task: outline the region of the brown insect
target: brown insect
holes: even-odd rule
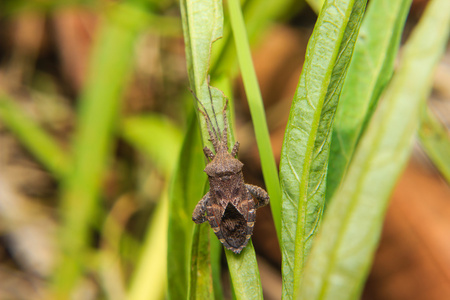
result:
[[[210,191],[206,193],[196,206],[194,210],[192,218],[195,223],[200,224],[207,221],[224,247],[232,251],[237,254],[246,246],[253,232],[256,215],[256,209],[269,204],[269,196],[265,190],[257,186],[245,183],[242,171],[243,163],[236,158],[238,154],[239,146],[239,142],[235,142],[230,154],[228,146],[228,125],[226,116],[227,98],[223,111],[224,130],[220,132],[212,101],[212,97],[210,88],[208,83],[209,94],[216,125],[218,127],[215,128],[204,106],[193,93],[194,96],[204,110],[199,110],[205,118],[209,135],[214,148],[215,154],[206,146],[203,150],[208,162],[206,167],[203,171],[207,173],[210,186]]]

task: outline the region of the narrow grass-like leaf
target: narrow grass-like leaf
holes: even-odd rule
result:
[[[168,252],[167,248],[168,242],[168,197],[167,193],[168,185],[166,185],[162,196],[148,226],[146,236],[141,251],[139,261],[131,279],[127,299],[131,300],[148,299],[162,299],[164,294],[166,283],[166,277],[168,264],[166,262]],[[129,117],[122,121],[121,130],[121,134],[130,144],[153,160],[166,178],[170,178],[179,154],[179,150],[181,143],[181,132],[167,119],[158,115],[141,116]]]
[[[222,1],[205,0],[201,1],[181,0],[181,8],[183,29],[185,40],[185,48],[188,72],[191,88],[210,116],[213,120],[217,117],[220,128],[223,128],[222,112],[225,105],[225,96],[217,89],[211,86],[212,99],[211,101],[208,89],[208,75],[211,47],[213,42],[221,37],[223,20]],[[207,130],[206,121],[202,114],[198,113],[199,121],[201,125],[201,131],[203,139],[203,144],[213,150],[213,147]],[[229,146],[234,142],[233,134],[230,129]],[[229,120],[229,107],[226,114]],[[194,99],[194,103],[197,104]]]
[[[210,252],[210,244],[209,240],[210,236],[210,227],[208,223],[204,223],[195,227],[192,247],[191,279],[189,290],[189,300],[204,299],[214,299],[211,264],[209,252]]]
[[[75,136],[73,156],[73,169],[63,183],[62,194],[61,212],[63,223],[59,239],[62,249],[62,258],[57,269],[54,273],[53,286],[55,298],[68,299],[70,292],[77,283],[81,275],[84,256],[90,239],[89,230],[96,212],[102,177],[111,149],[114,125],[119,110],[121,97],[132,63],[134,45],[145,18],[145,13],[136,7],[125,4],[117,5],[112,8],[111,13],[100,26],[98,37],[95,43],[85,88],[80,101],[80,113]]]
[[[188,71],[191,87],[210,115],[213,119],[217,116],[220,128],[223,128],[223,122],[222,113],[225,103],[225,99],[223,94],[218,90],[212,87],[212,104],[209,98],[207,77],[210,58],[210,51],[212,42],[221,37],[222,32],[223,20],[222,2],[210,0],[198,1],[192,1],[182,0],[181,5],[182,21],[186,47],[186,54]],[[243,252],[232,259],[228,260],[230,271],[236,270],[243,267],[250,269],[256,267],[256,258],[253,247],[250,243]],[[232,274],[233,280],[250,283],[249,285],[233,284],[242,289],[234,292],[237,294],[245,295],[249,294],[246,289],[260,287],[260,281],[259,276],[249,277],[239,274]],[[199,114],[203,144],[211,149],[213,149],[206,126],[206,122],[203,116]],[[234,136],[231,129],[228,136],[229,147],[234,144]],[[258,274],[258,270],[251,270],[248,274],[254,275]],[[228,121],[230,120],[228,107],[227,114]]]
[[[250,240],[248,245],[242,251],[239,255],[235,254],[229,250],[225,250],[232,282],[232,286],[236,300],[255,299],[263,299],[262,287],[260,283],[260,279],[259,272],[254,252],[253,246]]]
[[[320,11],[325,1],[323,0],[306,0],[306,1],[308,4],[317,15]]]
[[[217,300],[221,300],[224,298],[222,285],[221,266],[221,259],[223,246],[217,239],[213,231],[208,231],[210,232],[211,264],[212,277],[213,281],[214,299]]]
[[[305,62],[291,110],[283,144],[280,165],[280,173],[282,192],[282,251],[283,295],[284,299],[296,298],[303,266],[307,255],[321,219],[324,206],[325,187],[331,131],[334,115],[343,81],[348,67],[364,10],[366,1],[354,0],[334,2],[327,1],[320,14],[308,45]]]
[[[60,180],[67,173],[70,167],[70,160],[69,155],[65,153],[55,140],[27,116],[24,113],[13,101],[13,100],[4,95],[0,95],[0,121],[11,130],[20,141],[35,157],[46,168],[55,176]]]
[[[248,43],[253,44],[254,42],[258,42],[260,36],[267,32],[267,28],[272,25],[277,21],[286,20],[291,16],[299,11],[305,5],[302,1],[288,0],[281,0],[277,1],[267,0],[249,0],[245,1],[241,1],[242,12],[245,20],[245,26],[248,38]]]
[[[450,139],[449,132],[428,107],[424,105],[421,110],[421,122],[418,133],[419,135],[420,141],[428,156],[430,157],[434,164],[449,184],[450,182]]]
[[[200,1],[184,0],[180,0],[183,30],[188,73],[191,88],[195,94],[207,109],[209,115],[214,118],[213,109],[219,114],[219,120],[224,106],[225,100],[222,93],[216,89],[212,87],[212,104],[209,100],[208,81],[208,71],[209,67],[211,46],[213,42],[221,37],[222,33],[223,19],[222,2],[209,0]],[[205,276],[205,273],[212,272],[210,267],[199,272],[190,274],[196,278],[190,278],[190,288],[195,290],[195,294],[202,294],[212,290],[212,281],[200,279],[197,276]],[[203,144],[212,147],[206,128],[206,123],[202,115],[199,116]],[[207,257],[196,257],[195,260],[191,260],[192,265],[191,269],[196,266],[196,261],[211,261],[209,251],[196,251],[197,255],[202,255]],[[194,240],[192,247],[205,246],[197,244],[201,241],[209,242],[209,232],[200,230],[198,239]],[[204,181],[198,181],[192,184],[200,185],[203,188]],[[202,167],[196,171],[200,173],[204,166],[204,159]],[[195,200],[199,201],[203,195],[202,195]],[[197,284],[194,288],[192,285],[193,282]],[[192,210],[188,212],[191,217]]]
[[[205,106],[209,106],[209,99],[207,78],[208,74],[211,46],[213,42],[221,37],[223,20],[222,1],[210,1],[206,0],[200,1],[180,0],[184,38],[185,36],[185,44],[188,73],[192,89]],[[204,130],[202,125],[202,132],[206,130],[206,125]]]
[[[168,272],[168,299],[187,299],[188,295],[190,266],[190,260],[192,240],[192,234],[194,226],[191,215],[196,204],[201,198],[203,194],[206,177],[202,170],[204,167],[204,159],[202,149],[201,138],[197,121],[195,117],[195,112],[192,111],[189,122],[189,126],[185,136],[173,179],[171,185],[169,199],[169,215],[168,248],[167,264]]]
[[[390,79],[393,73],[394,63],[400,42],[401,34],[411,2],[411,0],[379,0],[370,2],[360,30],[353,57],[342,89],[333,129],[328,172],[326,199],[330,199],[339,185],[350,162],[359,137],[363,130],[365,122],[371,117],[382,90]]]
[[[292,8],[302,7],[302,4],[294,0],[281,0],[277,1],[269,0],[248,0],[244,1],[240,1],[242,6],[242,11],[245,21],[245,26],[248,38],[248,43],[253,44],[261,35],[265,33],[268,26],[276,20],[284,17],[288,14],[294,13],[298,10]],[[211,73],[214,76],[222,76],[225,74],[228,76],[234,77],[237,72],[236,63],[236,53],[234,50],[235,47],[230,26],[230,22],[225,21],[223,39],[219,40],[212,55],[211,62],[212,60]]]
[[[240,67],[254,127],[258,149],[260,154],[261,164],[266,186],[270,196],[270,204],[278,237],[281,238],[281,192],[279,182],[277,167],[273,153],[261,94],[252,59],[244,21],[239,0],[227,0],[229,10],[231,23]]]
[[[166,118],[161,115],[156,115],[146,115],[129,117],[123,120],[120,129],[122,137],[137,149],[147,154],[150,159],[152,159],[159,169],[168,177],[174,170],[179,153],[182,137],[180,130]]]
[[[419,123],[419,111],[430,91],[434,68],[444,50],[449,35],[450,25],[450,2],[446,0],[433,0],[429,4],[421,20],[415,29],[404,49],[403,55],[397,72],[380,100],[379,106],[360,141],[342,186],[335,194],[327,211],[319,234],[315,241],[304,272],[300,298],[312,300],[317,299],[359,299],[381,231],[384,213],[392,190],[411,153],[413,139]]]
[[[224,295],[223,294],[222,282],[221,269],[221,258],[223,250],[222,251],[223,247],[213,231],[210,231],[210,237],[211,259],[214,294],[214,299],[219,300],[223,299]],[[213,84],[219,89],[224,92],[225,95],[232,95],[232,86],[230,78],[226,76],[221,76],[214,79]],[[229,130],[233,133],[234,115],[234,101],[229,101],[230,110],[229,125]]]
[[[168,203],[167,188],[166,187],[149,224],[136,270],[134,272],[130,283],[130,287],[126,299],[131,300],[164,299],[164,295],[166,284],[167,267],[166,263],[167,255],[167,251]]]

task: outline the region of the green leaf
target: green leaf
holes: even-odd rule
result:
[[[314,12],[318,14],[320,11],[325,1],[323,0],[306,0],[306,1],[310,7],[311,7]]]
[[[245,21],[245,26],[248,37],[247,43],[253,44],[259,40],[257,39],[267,32],[267,28],[275,21],[290,15],[294,14],[304,5],[301,1],[289,0],[280,0],[276,1],[270,0],[246,0],[241,2],[240,0]],[[236,63],[236,55],[234,41],[228,20],[225,20],[223,38],[217,41],[214,47],[211,60],[212,62],[211,69],[211,73],[213,77],[225,75],[234,78],[237,72]]]
[[[260,283],[259,271],[255,257],[253,246],[250,240],[247,246],[244,248],[240,254],[236,254],[228,250],[225,250],[232,282],[232,285],[236,299],[240,300],[253,299],[263,299],[262,287]]]
[[[203,1],[181,0],[180,2],[188,73],[191,88],[198,98],[207,109],[208,114],[213,118],[217,117],[215,113],[219,114],[218,119],[222,121],[221,114],[225,103],[225,99],[222,93],[213,87],[211,90],[212,95],[211,104],[209,100],[208,79],[208,74],[211,46],[213,42],[221,37],[223,20],[222,1]],[[204,276],[205,272],[211,272],[211,267],[203,272],[191,273],[190,283],[203,284],[195,287],[195,294],[202,294],[212,290],[212,281],[209,281],[197,278],[199,276]],[[204,145],[212,148],[207,131],[205,119],[200,114],[199,118],[202,136]],[[200,230],[198,239],[194,240],[192,246],[197,248],[199,241],[209,241],[209,232]],[[196,260],[205,261],[210,261],[210,253],[205,251],[199,251],[197,255],[205,255],[208,257],[196,257]],[[204,163],[198,170],[199,173],[203,170]],[[202,184],[203,188],[203,182],[196,181],[196,185]],[[196,199],[197,203],[203,195],[202,195]],[[190,284],[191,291],[194,287]],[[188,214],[191,215],[192,211],[191,209]],[[191,261],[193,265],[197,261]],[[223,128],[223,122],[220,123]]]
[[[34,157],[57,178],[62,179],[67,173],[70,167],[70,158],[50,135],[42,129],[23,112],[21,108],[16,105],[13,100],[4,95],[0,95],[0,120],[7,128],[11,130],[20,141]]]
[[[193,110],[189,122],[189,126],[185,136],[175,173],[171,184],[169,198],[169,215],[168,248],[167,262],[168,272],[168,299],[188,299],[189,276],[191,248],[192,244],[192,235],[194,228],[194,223],[191,216],[195,206],[199,200],[203,197],[204,187],[206,176],[202,171],[204,167],[204,159],[202,149],[201,138],[199,132],[199,127]]]
[[[370,2],[362,25],[360,30],[353,57],[343,86],[333,129],[327,180],[327,201],[331,198],[340,183],[351,160],[360,135],[363,131],[365,122],[371,117],[380,95],[385,86],[391,78],[405,20],[412,0],[378,0]]]
[[[450,183],[450,139],[448,131],[428,107],[424,105],[421,110],[421,122],[418,133],[419,135],[420,141],[426,153],[431,159],[448,183]]]
[[[188,299],[192,300],[199,299],[214,299],[211,264],[209,252],[210,252],[209,234],[210,228],[209,224],[206,222],[195,227],[192,248],[192,258],[189,294]]]
[[[165,188],[162,196],[148,226],[147,231],[141,251],[136,270],[133,273],[126,299],[131,300],[164,299],[164,295],[167,271],[167,250],[168,244],[167,240],[168,216],[168,201],[167,190]]]
[[[205,108],[208,114],[213,120],[217,118],[220,128],[223,128],[222,112],[225,105],[225,97],[222,92],[211,86],[212,100],[210,97],[208,87],[208,73],[212,43],[221,37],[223,20],[222,1],[205,0],[201,1],[181,0],[181,8],[182,20],[188,73],[191,87],[196,96]],[[210,142],[205,119],[202,114],[198,113],[199,121],[201,125],[201,131],[204,145],[213,150],[212,142]],[[234,142],[232,131],[230,129],[229,146]],[[228,120],[230,115],[228,107],[227,112]]]
[[[228,3],[230,13],[230,17],[239,63],[241,70],[245,89],[249,105],[255,132],[261,164],[266,186],[270,196],[270,204],[278,237],[281,238],[281,192],[280,188],[277,168],[271,145],[269,132],[265,115],[263,102],[252,60],[251,54],[239,0],[229,0]]]
[[[324,206],[325,186],[332,124],[341,88],[352,53],[357,34],[364,10],[366,1],[358,0],[350,1],[328,2],[323,7],[308,45],[305,62],[292,106],[284,140],[280,164],[280,173],[282,192],[282,213],[283,297],[287,299],[296,298],[303,266],[321,219]]]
[[[213,284],[214,294],[214,299],[218,300],[222,300],[224,298],[223,293],[222,283],[221,268],[222,244],[218,241],[214,232],[210,230],[210,237],[211,259],[211,264]]]
[[[213,42],[222,36],[223,13],[221,1],[211,1],[205,0],[201,1],[181,0],[180,2],[181,8],[183,31],[185,39],[185,49],[189,79],[193,90],[201,101],[209,98],[207,82],[211,46]]]
[[[141,251],[138,264],[133,274],[127,296],[128,300],[151,299],[162,299],[164,294],[168,264],[167,259],[168,252],[168,221],[169,215],[168,202],[169,202],[167,193],[168,185],[166,185],[162,196],[148,225],[147,232]],[[147,115],[139,116],[129,117],[122,121],[121,128],[121,134],[126,141],[153,160],[161,172],[169,179],[172,174],[179,152],[181,141],[181,134],[179,129],[166,118],[160,115]],[[187,249],[190,245],[184,244],[181,249]],[[187,265],[186,258],[183,262]],[[179,206],[183,203],[175,203]],[[185,200],[181,196],[180,200]]]
[[[342,186],[335,194],[327,211],[319,234],[315,242],[305,269],[301,289],[301,299],[359,299],[382,228],[384,213],[392,190],[411,153],[413,139],[419,123],[419,111],[430,91],[433,75],[433,70],[445,48],[450,28],[450,2],[446,0],[433,0],[429,4],[420,22],[415,29],[404,49],[402,59],[398,69],[380,101],[379,106],[360,141]]]
[[[222,112],[225,105],[225,99],[223,94],[218,90],[214,88],[211,89],[212,95],[211,103],[209,97],[207,77],[210,57],[210,51],[212,42],[221,37],[222,32],[223,14],[221,1],[206,0],[202,1],[186,1],[182,0],[181,5],[182,21],[186,47],[187,66],[191,87],[213,120],[217,117],[219,128],[223,129],[223,123]],[[253,247],[250,243],[243,252],[234,259],[227,260],[231,271],[244,267],[251,269],[256,267],[256,258]],[[241,290],[235,290],[236,294],[247,295],[247,289],[254,289],[260,286],[260,281],[257,270],[253,270],[249,273],[255,277],[248,278],[244,277],[240,274],[232,274],[233,284]],[[203,144],[213,150],[207,130],[205,118],[199,114]],[[234,143],[234,137],[233,132],[230,128],[228,139],[229,147],[232,147]],[[239,284],[235,280],[239,281],[252,282],[251,286]],[[230,120],[230,113],[228,107],[227,112],[227,119]]]
[[[116,4],[111,7],[110,13],[104,20],[99,29],[99,33],[94,46],[85,87],[80,100],[80,110],[75,137],[73,152],[73,165],[71,171],[63,182],[62,191],[61,213],[63,222],[63,226],[60,232],[60,242],[63,255],[53,278],[53,289],[56,298],[68,299],[71,291],[78,281],[82,273],[82,263],[90,238],[89,229],[93,222],[98,205],[98,201],[103,175],[111,149],[113,138],[113,133],[119,110],[123,91],[132,65],[134,46],[140,31],[145,23],[145,13],[137,7],[125,4]]]

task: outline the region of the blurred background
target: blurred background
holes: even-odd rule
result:
[[[79,102],[84,90],[92,55],[91,51],[101,25],[112,1],[87,1],[80,3],[11,0],[0,2],[0,94],[12,107],[0,106],[0,234],[0,299],[44,299],[59,262],[58,232],[61,225],[60,202],[61,183],[58,174],[46,167],[27,146],[20,123],[28,121],[37,126],[53,139],[63,153],[70,155],[79,112]],[[121,299],[136,267],[138,255],[149,223],[170,179],[170,162],[175,163],[193,101],[189,93],[183,39],[178,1],[166,0],[150,4],[152,13],[160,19],[145,26],[139,34],[131,57],[133,68],[124,89],[119,116],[114,121],[114,138],[105,176],[101,180],[101,200],[96,224],[92,224],[90,246],[93,250],[92,264],[77,291],[75,299]],[[450,299],[450,188],[416,141],[413,155],[392,196],[379,248],[362,298],[366,300],[397,299]],[[278,162],[291,102],[301,70],[307,43],[317,16],[307,4],[286,0],[286,9],[266,26],[261,28],[253,44],[253,57],[265,106],[274,154]],[[253,242],[257,253],[265,299],[281,299],[281,256],[269,207],[263,207],[258,213]],[[236,135],[241,144],[240,157],[244,164],[244,175],[247,182],[263,186],[257,147],[241,80],[237,75],[232,81],[235,105]],[[450,47],[437,67],[430,107],[448,129],[450,125]],[[404,31],[404,41],[419,18],[428,1],[415,0]],[[168,163],[146,154],[147,143],[143,136],[171,155]],[[99,254],[118,258],[104,267],[95,256]],[[225,295],[229,297],[229,281],[224,260],[223,282]],[[147,131],[160,126],[167,135]]]

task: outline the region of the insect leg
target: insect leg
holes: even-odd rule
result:
[[[203,151],[205,155],[208,159],[210,161],[212,161],[213,160],[215,156],[211,150],[207,147],[205,147],[204,146]]]
[[[232,149],[231,154],[233,157],[237,157],[239,150],[239,146],[240,146],[239,142],[236,142]]]
[[[209,201],[210,197],[210,193],[208,191],[204,196],[198,203],[195,208],[193,212],[192,219],[195,223],[200,224],[206,221],[206,216],[205,216],[207,205],[207,204]]]
[[[268,193],[263,189],[257,186],[249,184],[245,184],[246,187],[251,194],[255,199],[256,201],[255,205],[255,209],[267,205],[269,202],[269,198],[270,200]]]

